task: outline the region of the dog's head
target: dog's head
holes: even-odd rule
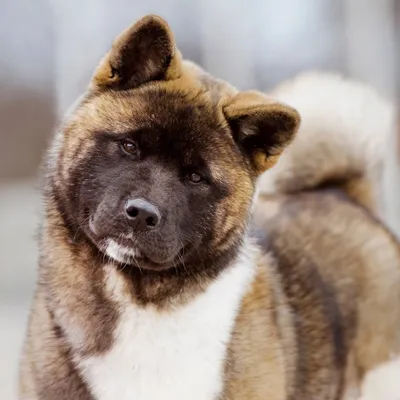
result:
[[[253,197],[257,177],[276,162],[284,147],[291,141],[299,123],[299,117],[296,111],[284,105],[276,103],[256,92],[238,92],[230,86],[211,77],[193,64],[183,62],[168,25],[159,17],[148,15],[120,35],[95,72],[87,94],[64,125],[57,152],[56,168],[53,177],[66,218],[71,226],[82,231],[99,252],[106,254],[117,262],[137,265],[144,270],[155,270],[206,265],[228,254],[234,254],[243,236]]]

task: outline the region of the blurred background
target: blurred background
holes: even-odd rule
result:
[[[16,400],[15,384],[18,360],[35,279],[37,256],[35,237],[40,202],[36,187],[39,163],[51,135],[61,116],[86,86],[95,66],[120,31],[146,13],[156,13],[166,18],[172,27],[179,46],[185,57],[194,60],[215,75],[229,81],[241,89],[257,88],[267,90],[283,80],[309,68],[338,71],[373,85],[388,98],[398,101],[400,94],[400,0],[216,0],[71,0],[67,1],[45,0],[1,0],[0,31],[0,400]],[[383,182],[385,219],[395,232],[400,235],[400,154],[398,133],[390,144]]]

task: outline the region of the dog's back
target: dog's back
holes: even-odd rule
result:
[[[393,108],[369,89],[336,76],[309,74],[279,88],[273,95],[299,109],[303,122],[297,137],[276,166],[265,174],[260,181],[260,194],[254,215],[256,223],[266,234],[260,243],[276,257],[280,277],[292,310],[298,317],[296,330],[298,337],[308,338],[299,342],[300,380],[308,383],[317,372],[321,374],[322,358],[329,359],[340,368],[345,367],[347,372],[346,382],[342,384],[344,390],[350,390],[352,385],[356,387],[366,372],[398,355],[400,348],[400,254],[398,242],[381,221],[378,214],[379,204],[379,176],[385,153],[386,140],[392,129],[394,120]],[[319,344],[328,338],[333,345],[324,352]],[[381,386],[378,392],[385,399],[382,391],[388,382],[379,378]]]

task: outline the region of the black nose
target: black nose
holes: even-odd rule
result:
[[[159,223],[161,219],[161,214],[157,207],[145,200],[140,198],[128,200],[125,205],[125,212],[127,216],[131,221],[135,223],[134,228],[140,230],[148,230],[156,227]]]

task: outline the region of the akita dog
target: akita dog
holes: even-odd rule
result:
[[[357,398],[364,381],[375,368],[395,369],[400,348],[400,246],[377,217],[377,174],[385,154],[384,145],[394,119],[393,107],[366,87],[328,75],[307,75],[285,85],[270,97],[257,91],[241,92],[182,59],[167,23],[157,16],[147,16],[122,33],[96,70],[87,91],[66,118],[53,143],[46,162],[43,224],[41,229],[39,277],[21,366],[20,399],[28,400],[332,400]],[[387,398],[396,399],[400,391],[392,390]]]

